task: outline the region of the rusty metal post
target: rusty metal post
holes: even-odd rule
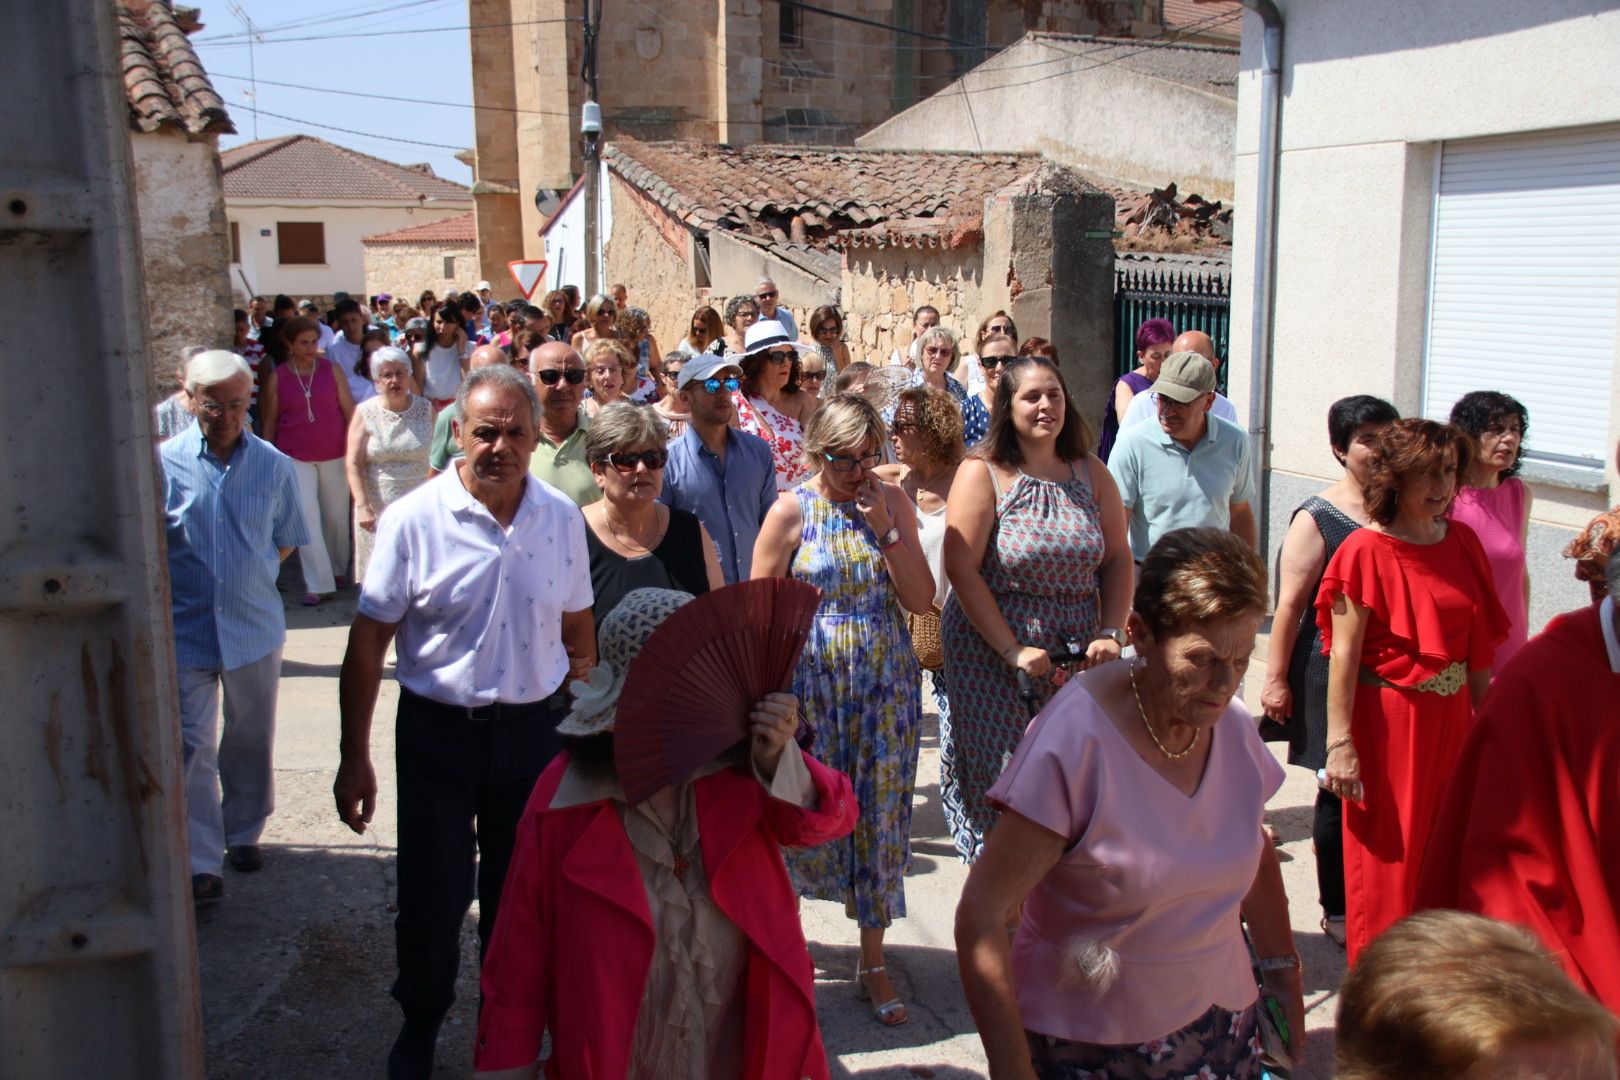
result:
[[[124,95],[113,4],[99,1],[8,5],[10,49],[0,72],[0,146],[0,289],[20,316],[0,321],[0,416],[0,747],[0,1076],[201,1079],[203,1068],[195,941],[190,908],[173,650],[150,414],[144,312]]]

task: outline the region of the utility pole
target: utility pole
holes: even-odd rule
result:
[[[587,297],[601,291],[598,260],[600,220],[600,191],[599,139],[602,131],[600,106],[598,102],[597,58],[597,37],[604,0],[599,0],[594,17],[592,13],[592,0],[583,0],[584,12],[583,22],[584,40],[582,75],[587,83],[587,97],[582,110],[581,130],[584,140],[583,158],[585,173],[586,216],[584,270],[584,291]]]

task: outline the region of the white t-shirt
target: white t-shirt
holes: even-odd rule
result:
[[[442,704],[471,707],[499,701],[512,704],[542,700],[563,685],[570,664],[561,638],[561,615],[591,608],[593,601],[584,521],[575,504],[554,487],[526,475],[524,497],[510,527],[505,529],[466,489],[455,466],[391,504],[380,518],[358,606],[362,614],[385,623],[398,623],[396,675],[401,686]]]
[[[377,389],[369,377],[369,372],[365,375],[356,375],[355,365],[360,355],[362,344],[349,342],[347,338],[340,334],[334,340],[327,350],[327,357],[335,363],[344,373],[348,381],[355,405],[377,395]]]
[[[439,401],[454,398],[458,392],[463,377],[462,360],[466,353],[454,346],[442,346],[435,342],[430,345],[424,362],[425,378],[424,396]]]
[[[1137,423],[1157,417],[1156,395],[1150,391],[1144,391],[1134,396],[1120,425],[1121,432]],[[1236,409],[1232,402],[1224,395],[1217,393],[1210,410],[1211,415],[1227,420],[1235,424],[1239,423]]]

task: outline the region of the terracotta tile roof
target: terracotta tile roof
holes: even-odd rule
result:
[[[1163,24],[1168,32],[1179,32],[1187,36],[1231,41],[1235,43],[1241,40],[1243,7],[1237,0],[1162,0]]]
[[[475,214],[470,212],[465,214],[424,223],[362,238],[362,244],[419,244],[450,245],[457,244],[472,245],[476,243],[476,229]]]
[[[626,138],[607,143],[603,156],[609,168],[696,231],[732,230],[781,245],[798,244],[818,248],[860,243],[954,246],[976,237],[981,229],[984,198],[1040,167],[1040,155],[878,150],[760,144],[742,147],[690,142],[641,142]],[[794,219],[799,220],[803,233],[794,235]]]
[[[400,165],[307,135],[300,134],[250,142],[221,152],[225,198],[232,199],[290,198],[323,201],[363,201],[417,205],[428,199],[472,206],[472,195],[467,186],[436,176],[427,165]]]
[[[186,34],[169,5],[161,0],[117,0],[122,72],[133,129],[151,133],[168,125],[191,135],[229,134],[235,131],[222,100],[213,87]]]

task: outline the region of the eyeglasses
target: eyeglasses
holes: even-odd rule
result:
[[[878,465],[882,459],[882,455],[876,452],[858,457],[849,457],[824,453],[821,455],[827,463],[830,469],[837,472],[851,472],[857,468],[870,469]]]
[[[779,293],[775,290],[761,291],[756,293],[756,298],[762,301],[774,299],[778,297]]]
[[[818,335],[835,334],[840,332],[841,326],[836,323],[826,323],[817,328],[816,332]]]
[[[679,368],[672,370],[666,367],[662,372],[663,377],[670,380],[677,380],[679,376],[680,370]]]
[[[801,370],[800,375],[801,381],[810,380],[821,381],[825,380],[826,376],[825,370]]]
[[[783,350],[772,350],[767,352],[766,356],[772,364],[782,365],[790,363],[797,355],[795,351],[790,349]]]
[[[723,388],[730,392],[735,392],[740,389],[741,382],[737,377],[733,376],[722,379],[718,378],[710,378],[705,380],[700,384],[705,391],[711,395],[716,394]]]
[[[950,356],[952,351],[949,347],[939,346],[930,346],[923,350],[924,354],[930,356]]]
[[[1009,365],[1019,358],[1011,356],[1004,357],[1000,356],[990,356],[980,355],[979,362],[982,367],[988,369],[994,369],[1003,365]]]
[[[665,467],[668,457],[667,450],[660,448],[654,448],[635,453],[611,453],[606,456],[605,461],[621,474],[632,474],[639,465],[645,466],[648,471],[656,471]]]
[[[985,328],[986,335],[999,334],[1006,334],[1010,335],[1013,331],[1011,324],[1002,324],[1000,325],[990,325]]]
[[[546,386],[554,386],[564,379],[570,385],[578,385],[584,382],[587,373],[582,369],[572,368],[568,369],[546,369],[535,372],[535,377]]]
[[[249,403],[243,399],[226,403],[220,403],[209,401],[201,402],[198,406],[199,410],[211,417],[219,417],[229,413],[243,413],[247,411]]]

